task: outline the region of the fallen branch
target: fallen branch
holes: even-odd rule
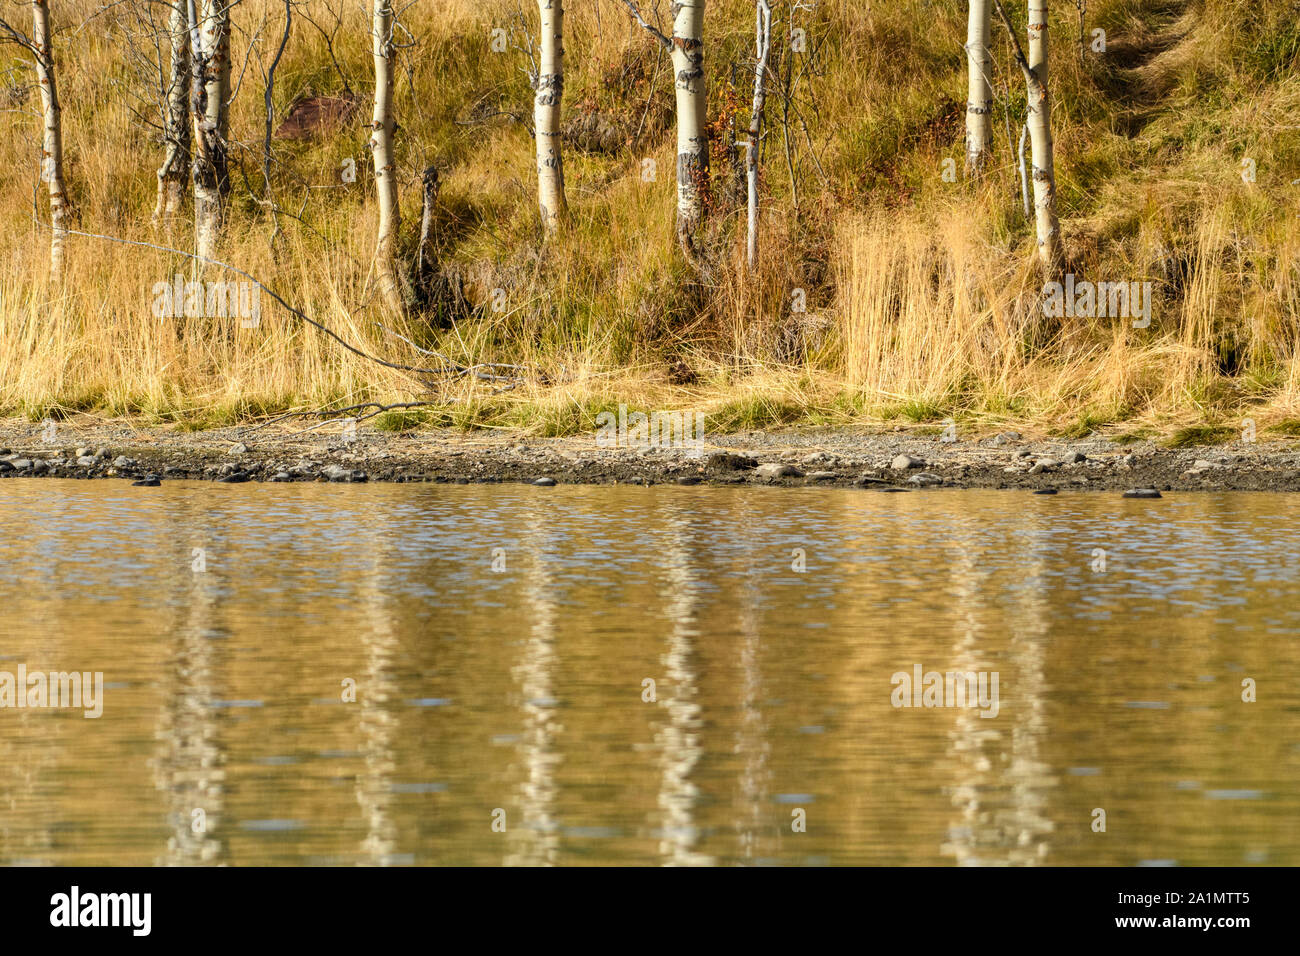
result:
[[[384,405],[378,402],[366,402],[338,409],[326,409],[286,412],[249,429],[249,433],[259,430],[272,424],[292,418],[317,416],[326,419],[321,423],[346,417],[357,423],[367,420],[385,412],[397,409],[407,409],[432,406],[439,403],[427,401],[415,401]],[[349,416],[345,413],[359,411],[368,408],[374,408],[374,411],[362,416]]]
[[[152,249],[182,256],[202,263],[219,267],[248,279],[291,314],[316,328],[345,348],[349,352],[387,368],[424,375],[460,377],[470,372],[470,368],[456,363],[449,363],[449,367],[435,369],[394,363],[371,355],[350,343],[321,323],[291,305],[282,297],[251,274],[235,266],[191,252],[153,243],[67,229],[67,235],[91,238],[127,245]],[[33,216],[38,224],[46,228],[50,228],[48,223]]]
[[[475,378],[487,381],[510,381],[521,385],[523,379],[487,373],[478,370],[485,369],[509,369],[523,371],[528,370],[523,366],[500,363],[478,363],[471,366],[460,366],[463,370],[460,374],[474,374]],[[402,341],[421,354],[435,357],[447,364],[454,365],[458,364],[441,353],[420,347],[409,339],[395,332],[376,322],[377,326],[386,333]]]

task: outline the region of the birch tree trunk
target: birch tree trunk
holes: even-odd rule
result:
[[[637,23],[651,34],[660,45],[670,53],[675,75],[677,140],[677,184],[678,188],[677,231],[680,245],[689,260],[696,262],[694,235],[706,213],[709,170],[709,147],[705,121],[707,108],[706,87],[703,70],[703,28],[705,0],[674,0],[670,8],[673,16],[673,33],[671,40],[646,21],[635,0],[622,0]]]
[[[1051,274],[1058,272],[1064,259],[1056,210],[1056,194],[1053,147],[1050,119],[1050,109],[1048,53],[1048,0],[1029,0],[1029,42],[1028,75],[1034,78],[1029,87],[1029,119],[1039,257],[1044,271]]]
[[[966,170],[968,175],[977,176],[982,172],[991,143],[991,114],[993,97],[990,78],[991,58],[988,46],[990,27],[990,11],[989,0],[969,0],[968,32],[966,45],[968,64],[968,93],[966,127]]]
[[[563,57],[563,0],[538,0],[540,19],[540,60],[536,86],[534,113],[538,177],[539,205],[544,233],[551,236],[567,216],[561,137],[561,105],[564,84]]]
[[[1045,276],[1052,278],[1060,273],[1064,259],[1059,223],[1057,215],[1048,77],[1048,39],[1047,0],[1028,0],[1029,58],[1025,57],[1010,21],[1000,0],[995,0],[1000,15],[1013,39],[1016,59],[1026,79],[1028,107],[1028,125],[1030,136],[1038,256]]]
[[[158,194],[153,219],[155,226],[161,221],[170,221],[178,215],[184,195],[187,173],[190,162],[190,138],[188,94],[191,67],[188,21],[184,0],[171,0],[169,26],[171,56],[164,108],[164,161],[158,172]]]
[[[230,189],[226,143],[228,130],[227,103],[230,88],[229,17],[228,0],[202,0],[202,16],[198,23],[194,22],[195,0],[188,0],[192,46],[196,52],[192,69],[193,117],[195,125],[193,174],[197,252],[201,257],[214,258],[224,222],[225,201]]]
[[[380,290],[387,305],[399,313],[405,310],[396,268],[396,245],[400,219],[400,213],[393,155],[393,140],[395,125],[392,108],[392,36],[394,16],[391,0],[372,0],[372,50],[375,82],[370,146],[375,174],[379,216],[375,262]]]
[[[64,250],[70,210],[65,188],[62,150],[61,109],[58,99],[49,19],[48,0],[32,0],[33,18],[33,44],[36,54],[36,67],[42,102],[44,123],[41,179],[47,182],[50,208],[51,238],[50,263],[52,281],[61,282],[64,263]]]
[[[695,257],[694,236],[706,213],[709,167],[709,148],[706,121],[706,87],[703,69],[703,27],[706,0],[678,0],[673,4],[674,16],[671,52],[676,81],[678,207],[677,212],[678,240],[689,259]]]
[[[747,266],[751,272],[757,268],[759,240],[758,236],[759,214],[758,181],[759,152],[766,97],[767,66],[770,49],[770,28],[771,10],[767,0],[756,0],[756,62],[753,99],[746,156],[746,167],[748,192],[747,225]]]
[[[439,271],[438,253],[433,240],[433,219],[440,183],[436,167],[428,166],[422,175],[422,207],[420,231],[414,272],[417,298],[426,305],[434,299],[434,293]]]

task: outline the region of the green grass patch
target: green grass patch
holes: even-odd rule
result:
[[[880,417],[886,420],[890,420],[901,417],[916,423],[940,421],[950,417],[949,409],[937,401],[928,399],[914,398],[898,404],[882,406],[879,411]]]
[[[417,409],[400,409],[385,411],[375,417],[372,423],[375,430],[383,432],[405,434],[414,432],[423,427],[445,427],[452,424],[452,415],[446,409],[426,408]]]
[[[710,431],[727,432],[754,430],[796,423],[805,418],[806,408],[795,402],[762,396],[753,396],[746,398],[733,400],[708,413],[707,420]]]
[[[1236,429],[1224,426],[1204,425],[1197,425],[1184,428],[1179,430],[1172,435],[1166,443],[1167,447],[1174,448],[1221,444],[1232,440],[1237,437]]]
[[[1275,432],[1290,437],[1300,437],[1300,419],[1286,419],[1269,426],[1265,430],[1269,432]]]
[[[1125,446],[1133,444],[1153,438],[1153,433],[1147,429],[1138,429],[1133,431],[1114,436],[1110,439],[1115,445]]]
[[[1099,429],[1123,420],[1131,415],[1131,410],[1124,406],[1119,406],[1106,410],[1085,410],[1076,421],[1058,430],[1055,434],[1067,439],[1084,439]]]

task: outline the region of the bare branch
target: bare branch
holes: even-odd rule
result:
[[[635,3],[630,0],[621,0],[622,4],[626,7],[639,25],[649,32],[664,49],[670,51],[672,50],[672,40],[646,21]]]
[[[1014,58],[1030,83],[1036,82],[1036,78],[1024,54],[1016,32],[1000,0],[994,0],[1001,19],[1009,33],[1014,47]]]
[[[40,51],[27,35],[16,29],[5,20],[0,17],[0,40],[7,40],[21,46],[34,55],[40,57]]]

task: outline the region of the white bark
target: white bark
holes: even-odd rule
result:
[[[553,234],[567,215],[561,137],[561,107],[564,81],[563,58],[563,0],[538,0],[540,19],[540,58],[534,107],[539,205],[543,229],[547,235]]]
[[[193,120],[195,125],[193,173],[197,254],[206,258],[214,258],[224,222],[225,200],[229,190],[227,143],[227,101],[230,89],[229,0],[201,0],[201,14],[195,19],[195,0],[188,0],[187,15],[191,23],[191,38],[194,51],[192,72]]]
[[[172,219],[179,213],[185,190],[186,177],[190,159],[190,139],[188,93],[190,78],[190,47],[188,23],[184,0],[171,0],[169,27],[171,56],[167,87],[164,100],[164,161],[158,171],[158,196],[153,218],[154,223]]]
[[[36,53],[36,67],[42,102],[44,123],[41,179],[47,182],[50,208],[51,238],[50,263],[52,280],[61,281],[64,262],[64,251],[70,209],[66,193],[62,152],[61,109],[58,99],[49,19],[48,0],[32,0],[33,18],[32,42]]]
[[[770,49],[770,32],[771,10],[767,0],[756,0],[756,62],[753,99],[746,155],[746,167],[748,192],[747,223],[747,265],[750,272],[757,268],[759,240],[758,236],[759,214],[758,181],[759,152],[766,96],[767,68]]]
[[[422,208],[420,232],[414,273],[416,278],[419,296],[427,303],[431,298],[439,271],[438,257],[433,238],[433,216],[440,184],[436,167],[428,166],[422,176]]]
[[[1064,256],[1057,213],[1052,140],[1050,122],[1050,103],[1048,77],[1048,43],[1047,0],[1028,0],[1029,58],[1025,56],[1000,0],[995,0],[999,13],[1012,36],[1017,61],[1026,79],[1034,197],[1038,255],[1044,274],[1050,277],[1061,272]]]
[[[990,0],[969,0],[968,32],[966,45],[968,64],[968,93],[966,127],[966,170],[969,175],[979,175],[983,168],[991,143],[991,115],[993,99],[990,77],[991,71],[991,57],[988,46],[990,26]]]
[[[1025,142],[1029,134],[1027,123],[1022,129],[1016,155],[1017,159],[1021,183],[1021,188],[1023,211],[1026,221],[1031,220],[1033,215],[1024,154]]]
[[[396,266],[396,247],[400,216],[393,152],[395,122],[392,109],[392,39],[394,16],[391,0],[372,0],[372,48],[375,82],[370,141],[379,210],[375,263],[380,290],[386,303],[396,311],[405,311]]]
[[[705,127],[707,106],[705,77],[703,70],[703,27],[706,0],[678,0],[675,5],[671,51],[676,83],[677,141],[677,176],[678,194],[677,227],[679,241],[689,258],[694,256],[694,235],[705,215],[709,172],[709,154],[708,135]]]
[[[1054,273],[1058,271],[1063,258],[1056,204],[1053,146],[1050,122],[1050,101],[1048,75],[1048,0],[1029,0],[1029,73],[1034,78],[1029,87],[1029,119],[1039,257],[1044,270]]]

